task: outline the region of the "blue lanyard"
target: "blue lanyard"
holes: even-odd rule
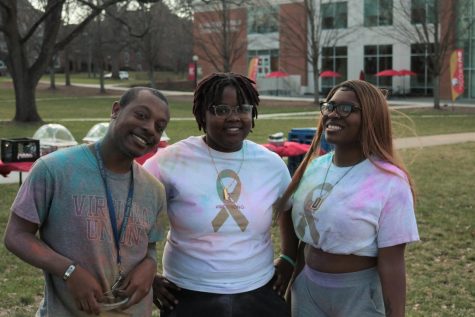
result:
[[[120,231],[118,231],[117,224],[115,209],[112,198],[112,196],[107,183],[107,178],[100,150],[101,145],[100,142],[96,142],[95,147],[96,157],[98,164],[101,176],[102,177],[106,193],[108,209],[110,218],[111,225],[114,237],[114,240],[117,251],[117,261],[119,268],[120,273],[122,273],[121,265],[120,246],[120,242],[121,238],[125,233],[132,205],[134,188],[133,167],[131,167],[131,173],[129,189],[126,202],[124,214],[124,218],[121,226]]]

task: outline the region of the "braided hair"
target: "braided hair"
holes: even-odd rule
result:
[[[255,87],[255,82],[252,80],[242,75],[234,73],[214,73],[201,80],[194,93],[193,110],[193,114],[197,122],[199,130],[203,129],[206,133],[206,112],[209,106],[220,104],[222,97],[224,88],[230,86],[235,88],[238,100],[238,106],[248,102],[253,105],[252,114],[252,127],[254,127],[254,120],[258,114],[257,107],[259,103],[259,95]]]

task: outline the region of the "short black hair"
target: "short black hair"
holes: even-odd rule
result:
[[[139,87],[134,87],[129,89],[123,94],[119,100],[119,103],[121,107],[123,107],[127,105],[133,101],[137,96],[139,92],[144,90],[148,91],[160,99],[165,102],[166,105],[168,105],[168,101],[164,94],[162,93],[158,90],[153,88],[147,87],[143,87],[137,86]]]
[[[197,122],[199,130],[206,130],[206,125],[205,118],[208,107],[221,101],[224,88],[230,86],[235,87],[239,105],[248,102],[254,106],[252,110],[252,127],[254,127],[254,120],[258,114],[257,107],[260,101],[258,92],[255,87],[256,82],[244,76],[239,74],[228,72],[230,73],[214,73],[201,80],[194,93],[193,109],[193,113]]]

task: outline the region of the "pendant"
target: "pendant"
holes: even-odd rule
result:
[[[224,186],[223,190],[223,194],[224,198],[225,201],[229,200],[229,195],[227,190]]]
[[[118,290],[121,285],[124,278],[123,277],[121,273],[115,282],[112,286],[111,289],[113,292],[117,290]]]
[[[314,210],[314,211],[319,209],[324,200],[322,197],[319,197],[316,199],[315,200],[311,206],[311,209]]]

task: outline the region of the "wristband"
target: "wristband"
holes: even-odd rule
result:
[[[290,264],[291,264],[294,269],[296,267],[296,263],[293,259],[288,256],[284,254],[280,254],[279,258],[280,258],[286,261]]]
[[[77,264],[74,263],[70,264],[64,273],[63,277],[62,277],[64,281],[68,280],[72,274],[75,270],[76,269],[76,265]]]

